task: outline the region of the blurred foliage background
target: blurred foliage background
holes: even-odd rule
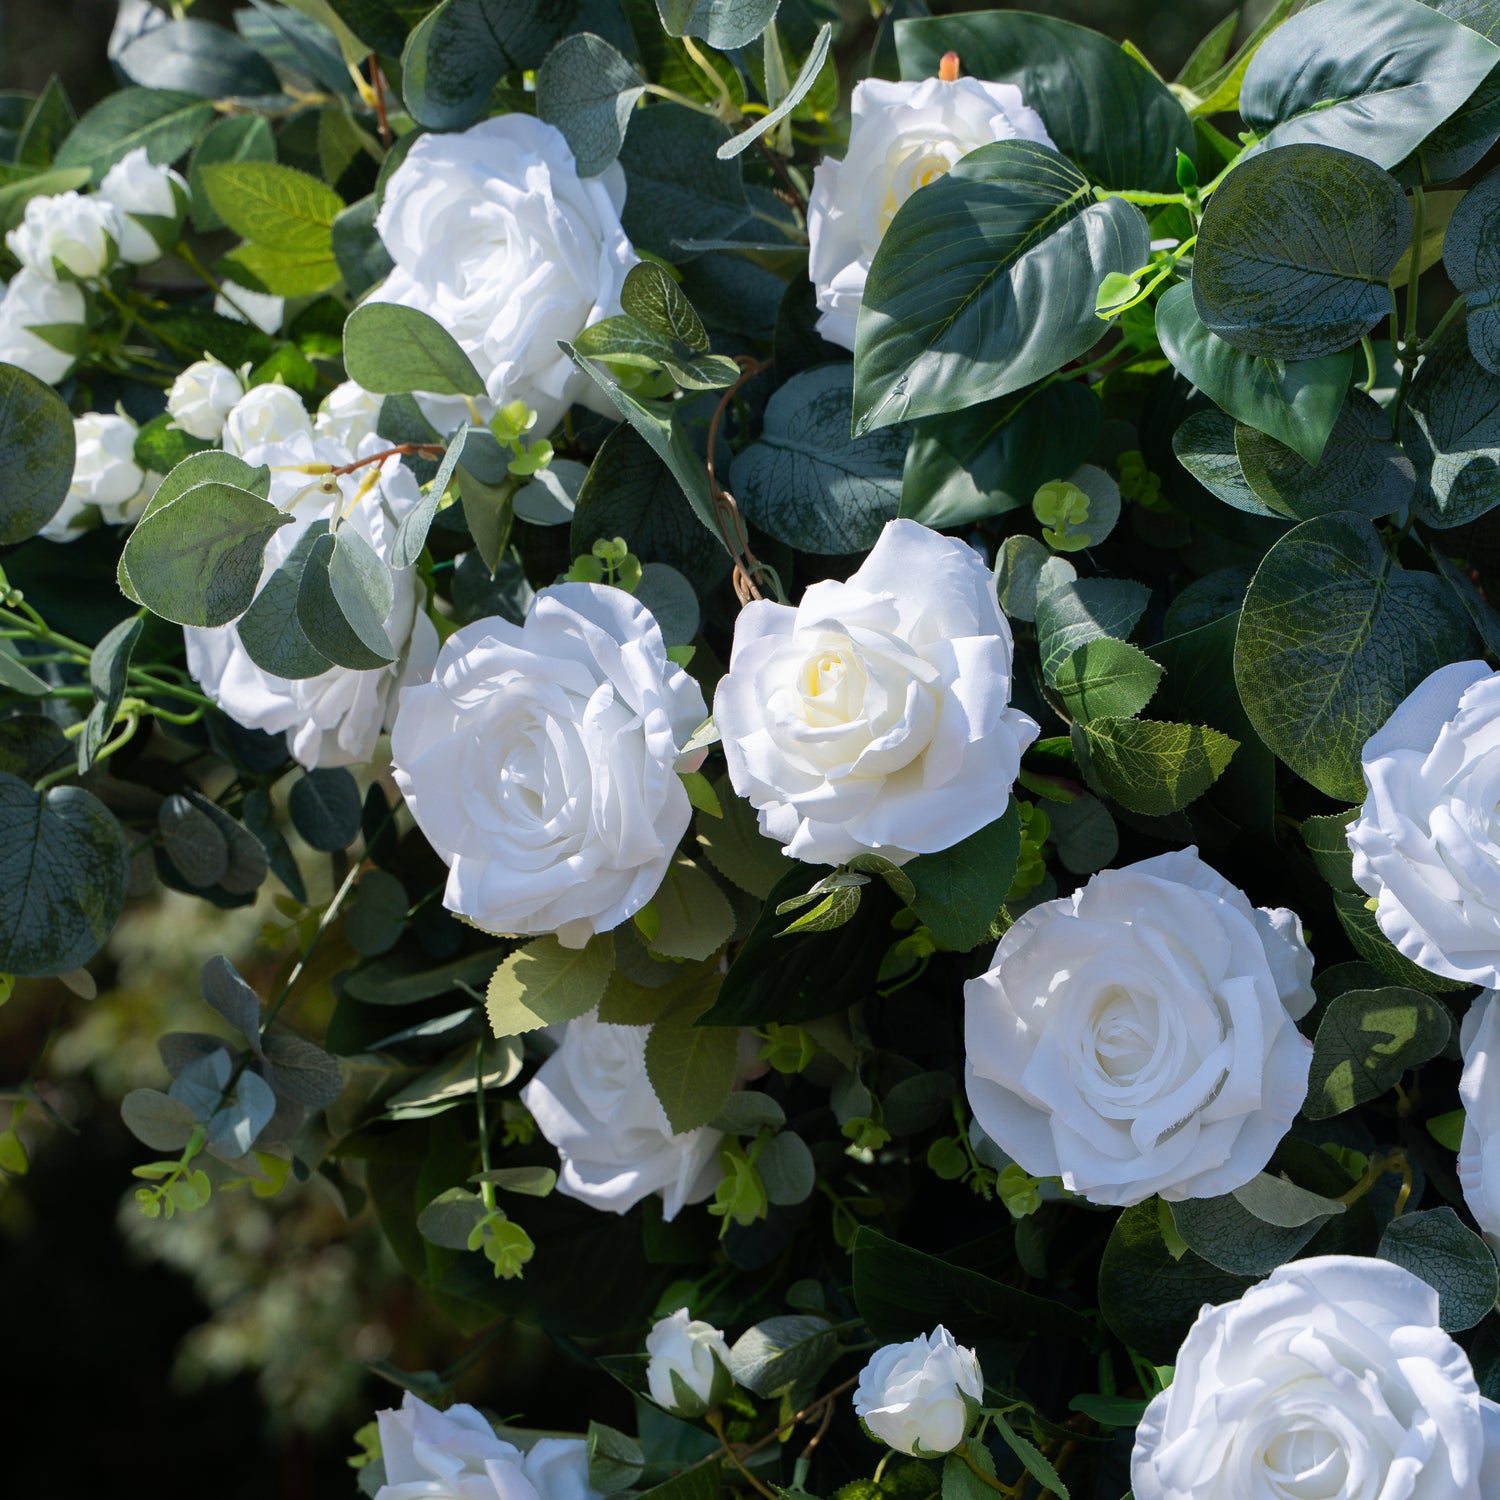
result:
[[[275,901],[272,881],[255,907],[229,913],[163,890],[131,907],[99,963],[97,995],[75,994],[57,982],[25,982],[0,1013],[0,1089],[34,1076],[74,1134],[27,1116],[20,1127],[32,1159],[27,1176],[0,1181],[0,1271],[6,1291],[7,1427],[6,1491],[68,1500],[127,1477],[160,1500],[212,1494],[215,1500],[303,1500],[353,1494],[353,1432],[400,1393],[371,1367],[440,1371],[465,1360],[461,1394],[531,1425],[580,1429],[590,1416],[629,1427],[623,1392],[531,1331],[507,1326],[476,1343],[451,1330],[400,1275],[367,1211],[293,1184],[275,1199],[220,1193],[206,1212],[168,1222],[142,1220],[128,1198],[142,1150],[119,1122],[118,1100],[133,1087],[158,1085],[164,1075],[153,1040],[167,1030],[205,1028],[196,975],[205,957],[226,951],[262,993],[289,968],[298,945]],[[115,0],[0,0],[0,89],[38,91],[56,74],[80,112],[117,86],[105,57]],[[1235,7],[1227,0],[1033,0],[1019,8],[1055,15],[1133,42],[1170,78],[1201,37]],[[302,991],[297,1029],[318,1037],[331,994],[318,983]],[[193,14],[223,21],[232,0],[199,0]],[[1241,34],[1257,21],[1269,0],[1250,0]],[[871,19],[863,0],[845,0],[853,19]],[[77,1432],[65,1446],[40,1437]],[[850,56],[863,51],[852,26]]]

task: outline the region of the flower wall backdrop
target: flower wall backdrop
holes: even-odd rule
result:
[[[59,82],[0,102],[0,1001],[15,1016],[58,980],[88,1005],[114,935],[164,909],[198,984],[175,978],[148,1083],[124,1092],[132,1234],[206,1279],[229,1245],[292,1296],[279,1327],[351,1322],[361,1286],[400,1284],[409,1322],[473,1341],[440,1369],[397,1365],[379,1328],[349,1342],[399,1393],[349,1425],[353,1485],[379,1500],[718,1500],[1020,1500],[1486,1500],[1500,1491],[1500,1104],[1493,1072],[1500,965],[1500,323],[1500,0],[1284,0],[1214,27],[1169,79],[1142,49],[1048,15],[899,4],[859,18],[818,0],[262,0],[223,23],[127,5],[107,49],[120,86],[80,115]],[[52,1072],[108,1057],[104,1017],[66,1033],[0,1095],[0,1172],[45,1173],[49,1134],[74,1125]],[[562,1423],[524,1380],[497,1386],[484,1352],[522,1326],[580,1373]],[[301,1202],[343,1216],[319,1268],[246,1228]],[[289,1360],[295,1331],[250,1357],[273,1406],[350,1404]],[[236,966],[250,922],[277,961]]]

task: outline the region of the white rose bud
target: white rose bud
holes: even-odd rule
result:
[[[212,308],[215,313],[241,323],[249,323],[272,336],[280,331],[284,319],[285,298],[273,294],[258,292],[233,283],[227,283],[225,291],[217,294]]]
[[[207,357],[188,366],[177,376],[168,392],[166,402],[172,426],[204,441],[214,442],[220,439],[229,414],[245,394],[245,389],[236,373],[212,357]]]
[[[11,280],[0,300],[0,362],[13,364],[49,384],[56,384],[68,373],[85,346],[86,303],[81,288],[71,283],[57,283],[29,270],[22,270]]]
[[[950,848],[1003,814],[1025,750],[1039,726],[1009,703],[1014,648],[1010,628],[998,605],[991,573],[972,548],[908,519],[888,522],[867,559],[845,582],[815,582],[795,608],[758,600],[742,610],[736,620],[730,666],[715,692],[715,714],[734,790],[758,809],[761,830],[797,859],[834,865],[869,851],[898,863]]]
[[[581,179],[566,139],[556,127],[519,112],[488,119],[462,132],[423,134],[389,178],[375,226],[396,267],[369,299],[411,306],[437,319],[468,353],[497,407],[519,399],[539,414],[533,437],[546,436],[574,401],[613,415],[609,401],[557,346],[573,339],[588,325],[620,311],[619,295],[625,276],[637,259],[618,218],[625,198],[625,177],[617,162],[597,177]]]
[[[1367,796],[1348,832],[1355,882],[1377,901],[1374,919],[1401,954],[1430,972],[1468,984],[1500,989],[1500,811],[1494,789],[1500,773],[1500,677],[1479,660],[1445,665],[1421,682],[1366,744],[1361,756]]]
[[[557,1048],[520,1094],[543,1136],[558,1150],[561,1162],[557,1191],[599,1210],[623,1214],[654,1192],[661,1196],[663,1220],[671,1221],[686,1204],[704,1201],[714,1190],[723,1175],[719,1157],[722,1133],[706,1127],[676,1135],[654,1092],[645,1067],[646,1028],[600,1023],[593,1013],[566,1023]]]
[[[407,1391],[401,1408],[377,1413],[385,1482],[375,1493],[374,1500],[582,1500],[604,1500],[588,1481],[588,1443],[576,1438],[541,1438],[524,1451],[498,1436],[488,1421],[472,1406],[460,1403],[441,1412]]]
[[[190,200],[187,182],[170,167],[153,165],[144,146],[130,151],[105,174],[97,196],[113,204],[123,217],[123,233],[118,245],[122,259],[141,266],[157,260],[176,243]]]
[[[317,435],[330,437],[350,448],[358,448],[365,438],[376,433],[379,416],[385,397],[365,390],[353,381],[345,381],[335,388],[323,401],[314,420],[314,430]]]
[[[941,1324],[929,1335],[905,1343],[886,1345],[875,1352],[861,1372],[853,1398],[856,1411],[873,1438],[896,1450],[914,1456],[948,1453],[959,1446],[977,1415],[983,1398],[983,1378],[975,1350],[960,1346]]]
[[[931,78],[914,83],[864,79],[853,88],[848,151],[842,160],[826,157],[815,169],[807,220],[810,243],[809,270],[821,314],[816,328],[826,339],[852,350],[867,277],[876,249],[898,208],[915,190],[947,172],[966,153],[994,141],[1018,138],[1053,145],[1040,116],[1026,106],[1016,86],[970,78],[947,81]]]
[[[664,1409],[684,1418],[696,1418],[725,1401],[735,1385],[728,1368],[729,1348],[722,1332],[705,1321],[691,1319],[684,1307],[656,1323],[645,1341],[648,1355],[647,1380],[652,1399]]]
[[[224,420],[222,430],[222,446],[227,452],[244,459],[264,447],[280,447],[300,437],[312,438],[313,432],[311,419],[299,394],[277,381],[253,387],[234,403]]]
[[[1006,932],[986,973],[965,984],[966,1089],[975,1118],[991,1139],[1033,1177],[1060,1177],[1069,1190],[1103,1205],[1132,1205],[1157,1193],[1170,1200],[1219,1196],[1247,1183],[1263,1169],[1305,1099],[1313,1047],[1293,1024],[1313,1005],[1312,962],[1292,913],[1258,909],[1188,848],[1097,874],[1071,896],[1035,905]]]
[[[420,829],[451,869],[443,900],[448,909],[495,933],[555,934],[564,946],[576,948],[627,920],[655,897],[692,815],[679,774],[679,751],[708,713],[698,684],[668,657],[659,627],[647,608],[618,587],[569,582],[540,591],[522,627],[498,618],[484,618],[459,629],[445,642],[432,681],[403,694],[392,742],[395,778]]]
[[[1204,1306],[1178,1352],[1172,1384],[1151,1401],[1138,1427],[1130,1467],[1135,1500],[1393,1500],[1491,1500],[1500,1493],[1500,1407],[1480,1394],[1469,1356],[1439,1325],[1438,1292],[1406,1269],[1376,1257],[1338,1255],[1301,1259],[1280,1267],[1233,1302]]]
[[[61,508],[41,530],[41,535],[55,541],[73,541],[89,527],[83,523],[90,507],[98,508],[106,520],[122,522],[132,518],[127,511],[139,496],[142,509],[146,498],[142,494],[146,475],[134,458],[134,444],[138,429],[130,419],[114,413],[88,413],[75,419],[75,464],[71,485]]]
[[[124,220],[116,206],[97,195],[85,196],[71,190],[51,197],[34,197],[27,203],[22,225],[6,234],[6,244],[25,268],[50,281],[97,279],[115,262],[124,232]]]
[[[1465,1200],[1492,1249],[1500,1256],[1500,1006],[1494,991],[1476,998],[1463,1018],[1460,1037],[1464,1061],[1460,1090],[1465,1116],[1458,1160],[1458,1172]]]

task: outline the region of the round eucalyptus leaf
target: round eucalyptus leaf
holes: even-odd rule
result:
[[[379,668],[395,660],[384,624],[392,606],[393,586],[389,569],[358,534],[346,526],[335,536],[319,534],[306,555],[296,597],[297,623],[312,649],[339,665],[359,670]]]
[[[41,794],[15,776],[0,772],[0,972],[29,977],[56,976],[80,967],[100,949],[114,927],[126,895],[129,855],[125,835],[116,819],[96,797],[79,787],[56,787]]]
[[[662,25],[669,35],[676,37],[687,35],[702,38],[719,51],[728,51],[745,46],[759,37],[776,14],[780,0],[655,0]]]
[[[58,511],[66,497],[73,476],[75,445],[73,422],[67,406],[50,386],[15,366],[0,363],[0,544],[17,543],[37,534]]]
[[[605,170],[619,156],[633,109],[644,92],[644,82],[634,66],[603,38],[587,32],[564,37],[547,56],[536,76],[537,115],[561,130],[573,152],[580,176],[593,176]]]
[[[1427,525],[1440,528],[1458,527],[1479,518],[1500,503],[1500,377],[1475,360],[1464,336],[1454,329],[1426,356],[1412,384],[1400,418],[1400,436],[1417,473],[1413,511]]]
[[[362,808],[357,784],[348,771],[342,768],[323,768],[308,772],[293,785],[289,796],[288,809],[294,826],[312,848],[333,853],[346,848],[360,830]]]
[[[701,610],[697,596],[690,582],[674,568],[658,562],[643,563],[640,581],[635,591],[635,598],[650,610],[660,629],[666,645],[670,647],[687,645],[697,635],[701,620]]]
[[[1251,488],[1242,469],[1236,446],[1236,423],[1233,417],[1215,408],[1192,413],[1177,429],[1172,438],[1173,451],[1181,465],[1218,499],[1239,510],[1262,516],[1278,515]]]
[[[1279,758],[1325,794],[1351,802],[1364,800],[1360,755],[1365,743],[1425,676],[1472,651],[1472,632],[1464,612],[1442,580],[1432,574],[1406,571],[1393,563],[1370,521],[1346,511],[1306,521],[1282,537],[1261,563],[1246,595],[1235,646],[1234,674],[1243,706],[1259,735]]]
[[[1131,272],[1149,256],[1150,231],[1140,210],[1116,197],[1099,202],[1088,179],[1065,156],[1034,142],[1016,139],[981,146],[900,206],[882,240],[871,265],[856,336],[855,432],[967,407],[1020,389],[1085,353],[1101,337],[1094,292],[1108,272]]]
[[[1338,510],[1354,511],[1374,519],[1396,512],[1411,499],[1414,485],[1413,465],[1395,445],[1388,415],[1369,395],[1350,389],[1317,465],[1311,465],[1291,448],[1243,423],[1235,429],[1235,448],[1243,474],[1254,494],[1277,514],[1303,520]]]
[[[1451,216],[1443,242],[1443,264],[1456,289],[1465,296],[1468,305],[1466,328],[1470,351],[1476,360],[1492,373],[1500,373],[1500,171],[1491,171],[1462,198]]]
[[[143,87],[176,89],[211,99],[233,96],[280,96],[282,91],[274,70],[260,54],[234,32],[208,22],[187,17],[142,32],[112,59],[116,67],[132,82]]]
[[[1231,172],[1207,203],[1195,248],[1192,285],[1196,309],[1206,328],[1247,353],[1285,360],[1303,360],[1338,353],[1356,342],[1391,310],[1387,279],[1410,240],[1412,214],[1400,186],[1390,174],[1361,156],[1324,145],[1300,144],[1254,155]]]

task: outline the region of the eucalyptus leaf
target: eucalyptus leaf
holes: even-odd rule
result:
[[[0,364],[0,544],[18,543],[38,533],[61,508],[72,480],[75,460],[74,423],[66,405],[48,385],[15,365]]]
[[[1474,1326],[1494,1309],[1500,1284],[1495,1258],[1485,1241],[1464,1225],[1451,1207],[1444,1206],[1408,1214],[1392,1220],[1382,1235],[1378,1251],[1379,1256],[1405,1268],[1431,1285],[1439,1293],[1439,1319],[1441,1327],[1454,1333]]]
[[[638,70],[602,37],[584,32],[566,36],[549,52],[537,74],[536,92],[538,117],[560,128],[575,156],[580,177],[594,176],[606,169],[619,155],[634,107],[646,89]]]
[[[1448,529],[1475,521],[1500,503],[1500,377],[1476,359],[1467,340],[1454,329],[1427,354],[1413,381],[1401,413],[1400,428],[1403,444],[1416,470],[1417,484],[1411,508],[1429,526]]]
[[[383,394],[398,394],[415,391],[445,395],[485,396],[485,384],[451,334],[432,318],[415,309],[393,303],[369,302],[352,311],[344,327],[344,358],[350,377],[368,391]]]

